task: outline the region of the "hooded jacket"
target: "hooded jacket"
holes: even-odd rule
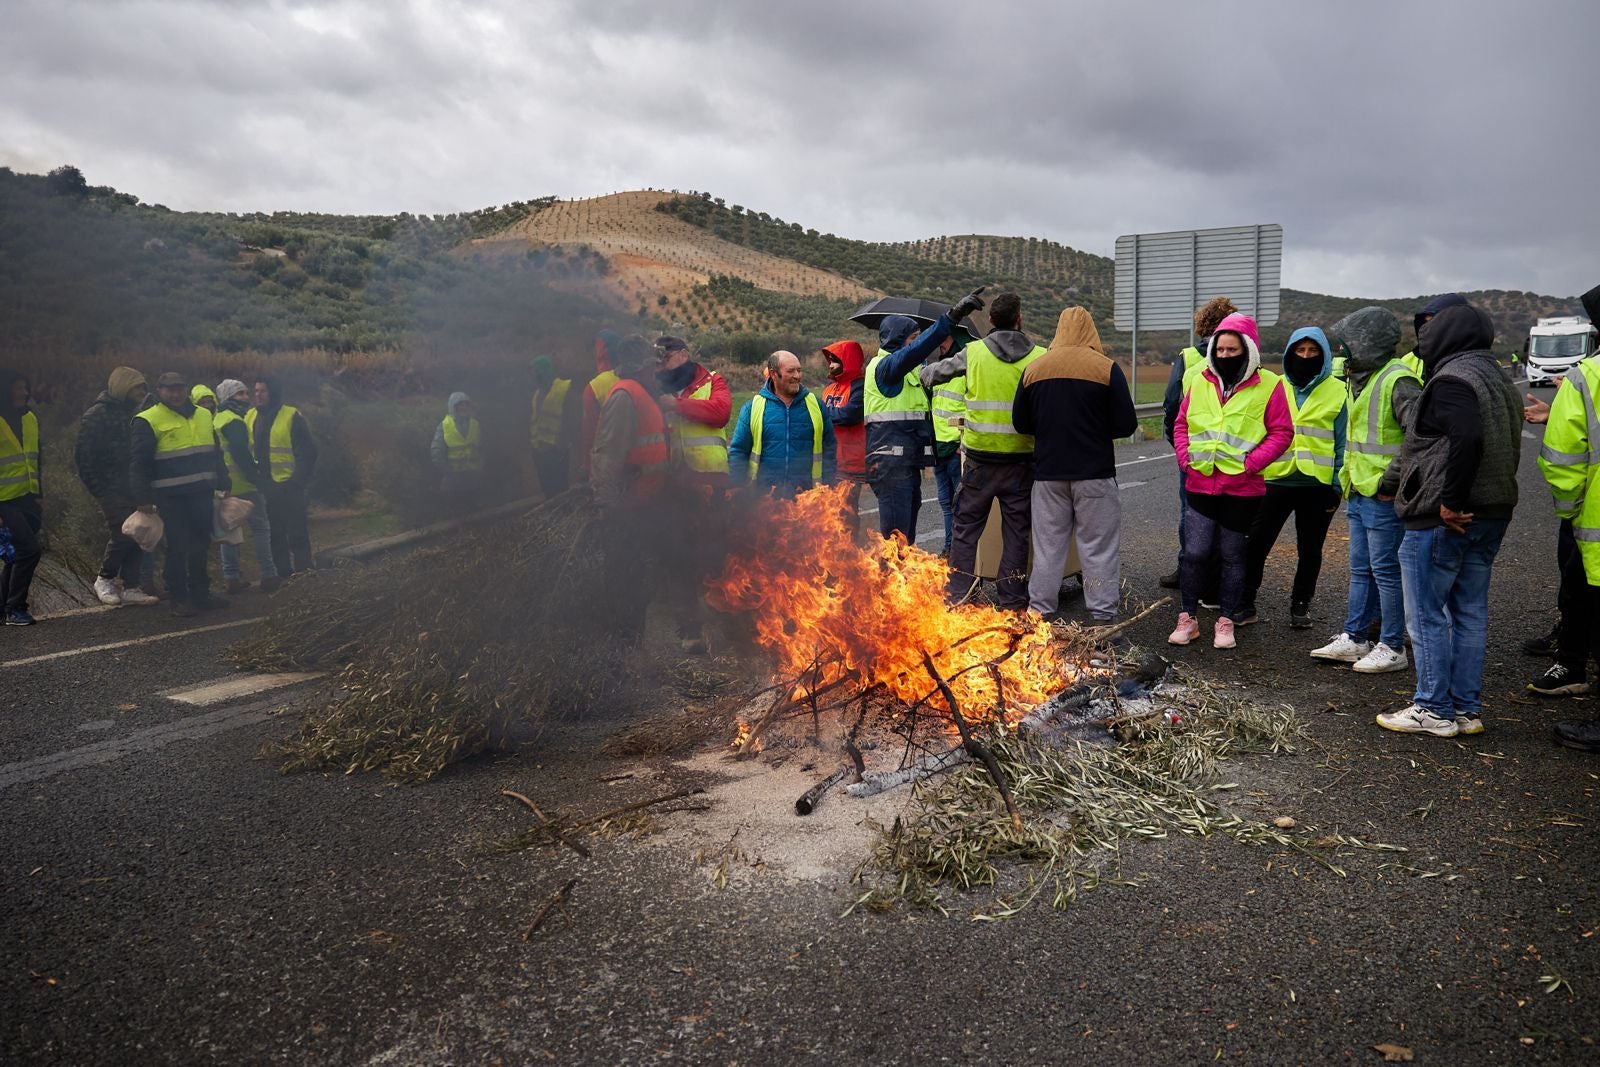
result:
[[[1207,342],[1205,368],[1183,399],[1174,426],[1174,448],[1179,465],[1184,472],[1186,490],[1192,493],[1248,497],[1265,495],[1265,481],[1261,472],[1287,450],[1293,439],[1293,422],[1281,381],[1269,396],[1263,418],[1267,436],[1246,456],[1244,472],[1236,474],[1214,471],[1207,476],[1189,467],[1188,412],[1194,391],[1203,388],[1214,389],[1224,405],[1243,390],[1261,384],[1259,337],[1255,321],[1242,313],[1225,317]],[[1231,389],[1224,387],[1215,362],[1214,353],[1218,335],[1229,331],[1243,338],[1246,349],[1246,366],[1238,384]]]
[[[1105,356],[1091,315],[1081,307],[1068,307],[1060,313],[1056,334],[1047,351],[1025,369],[1013,406],[1013,425],[1021,433],[1034,435],[1035,480],[1078,481],[1115,478],[1115,439],[1131,436],[1138,427],[1137,415],[1122,369]]]
[[[130,501],[128,482],[130,457],[131,421],[141,408],[129,396],[135,388],[146,384],[144,376],[130,368],[119,368],[111,373],[107,389],[103,391],[83,414],[74,451],[75,466],[80,479],[91,496],[121,504]]]
[[[762,450],[753,484],[762,489],[776,489],[781,496],[788,496],[813,487],[812,468],[814,429],[806,402],[808,391],[804,387],[787,406],[768,381],[758,394],[766,399],[762,435]],[[752,422],[753,400],[743,406],[729,446],[729,466],[734,485],[748,484],[753,444]],[[836,480],[836,440],[832,422],[824,407],[822,411],[821,482],[829,485]]]
[[[1393,312],[1379,306],[1370,306],[1351,313],[1334,324],[1332,330],[1336,342],[1347,356],[1346,373],[1350,404],[1354,405],[1373,377],[1397,358],[1397,347],[1401,337],[1401,326]],[[1423,386],[1409,375],[1397,380],[1391,393],[1391,414],[1397,425],[1406,430],[1412,426]],[[1398,466],[1391,461],[1376,491],[1379,497],[1392,499],[1398,479]]]
[[[276,379],[262,379],[268,398],[267,404],[258,410],[252,438],[252,446],[258,468],[263,471],[270,471],[270,429],[283,405],[280,385]],[[318,454],[318,447],[303,414],[297,410],[291,421],[291,444],[295,459],[295,474],[285,485],[298,487],[308,485],[312,479]],[[271,490],[275,485],[269,474],[259,485],[265,490]]]
[[[989,352],[1004,363],[1017,363],[1029,355],[1035,347],[1033,342],[1024,332],[1017,330],[993,330],[981,340]],[[939,385],[967,374],[967,349],[962,347],[946,358],[929,364],[918,371],[924,387],[930,391]],[[1033,452],[988,452],[967,447],[964,438],[962,449],[964,455],[981,461],[1003,463],[1032,462]],[[971,399],[971,379],[968,383],[968,399]]]
[[[865,479],[864,370],[864,353],[859,343],[844,339],[824,347],[823,351],[832,355],[841,365],[843,372],[822,391],[821,398],[824,409],[832,423],[835,435],[837,469],[841,475],[857,481]]]
[[[444,423],[442,420],[435,432],[430,448],[430,459],[434,466],[450,470],[449,447],[444,438]],[[456,415],[457,406],[470,398],[463,392],[458,391],[451,393],[447,400],[447,418],[453,419],[458,433],[465,439],[468,434],[473,419]],[[450,471],[458,478],[467,472]]]
[[[20,380],[26,380],[27,376],[14,370],[0,369],[0,420],[4,421],[9,428],[12,435],[20,442],[23,438],[23,416],[32,409],[27,403],[20,407],[12,407],[11,396],[14,384]],[[43,455],[41,451],[38,464],[42,482]]]
[[[232,420],[217,429],[222,449],[226,452],[225,461],[230,458],[244,480],[258,488],[270,477],[256,465],[250,443],[248,429],[242,419],[249,411],[248,401],[229,398],[221,403],[217,412],[229,411],[241,418]]]
[[[1293,390],[1296,406],[1303,406],[1313,391],[1333,375],[1333,358],[1330,342],[1320,327],[1302,327],[1293,332],[1285,345],[1283,357],[1285,370],[1284,384]],[[1307,339],[1314,341],[1320,348],[1322,355],[1321,367],[1305,382],[1296,382],[1289,373],[1291,354],[1297,343]],[[1334,441],[1334,465],[1332,475],[1332,487],[1339,486],[1339,474],[1344,462],[1348,421],[1348,406],[1338,414],[1333,425]],[[1285,486],[1313,486],[1322,484],[1317,478],[1297,470],[1290,474],[1272,479],[1271,484]]]

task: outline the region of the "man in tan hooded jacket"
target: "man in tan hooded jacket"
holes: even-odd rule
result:
[[[1133,435],[1139,423],[1122,368],[1104,356],[1093,319],[1083,307],[1070,307],[1061,312],[1055,337],[1045,353],[1025,370],[1013,406],[1013,423],[1019,432],[1034,435],[1035,472],[1031,498],[1033,563],[1029,587],[1029,611],[1047,617],[1057,613],[1060,583],[1072,540],[1076,538],[1083,575],[1085,602],[1097,623],[1115,619],[1120,601],[1120,498],[1116,479],[1115,440]]]

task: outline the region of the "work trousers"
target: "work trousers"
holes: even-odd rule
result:
[[[1572,537],[1570,521],[1562,521],[1563,532],[1572,545],[1572,550],[1563,554],[1561,576],[1561,620],[1558,632],[1556,660],[1581,676],[1586,676],[1588,661],[1591,656],[1600,663],[1600,610],[1600,586],[1590,584],[1580,554]]]
[[[878,503],[880,534],[886,540],[898,530],[909,544],[915,544],[917,535],[917,520],[922,500],[922,468],[910,466],[893,466],[883,468],[878,477],[870,483]]]
[[[213,530],[213,495],[209,489],[198,491],[157,494],[156,506],[165,528],[166,554],[163,578],[169,598],[176,603],[203,604],[209,593],[208,562]]]
[[[1558,649],[1562,640],[1562,632],[1567,624],[1567,619],[1580,609],[1584,589],[1587,585],[1587,580],[1583,575],[1580,558],[1571,520],[1563,519],[1559,524],[1556,557],[1559,580],[1557,601],[1558,617],[1556,632]],[[1582,647],[1583,641],[1580,635],[1574,642],[1574,647]],[[1575,569],[1570,565],[1576,561],[1580,565]]]
[[[308,522],[308,509],[306,491],[302,485],[286,482],[274,482],[262,489],[270,519],[270,534],[272,558],[277,576],[286,577],[293,573],[309,570],[313,567]]]
[[[270,514],[264,498],[259,491],[234,495],[255,505],[246,521],[261,579],[270,579],[278,576],[272,554]],[[242,565],[243,545],[224,542],[219,546],[223,577],[231,581],[242,579]]]
[[[135,504],[128,498],[103,497],[97,499],[105,520],[109,537],[97,576],[107,579],[121,579],[126,587],[131,588],[140,585],[141,556],[145,553],[133,539],[122,533],[123,522],[135,511]]]
[[[1034,465],[1031,457],[1013,462],[994,462],[966,456],[963,463],[962,477],[956,503],[950,561],[949,597],[958,600],[966,596],[980,578],[976,572],[977,549],[994,501],[999,500],[1002,529],[1002,551],[996,578],[997,596],[1001,609],[1024,610],[1028,605],[1027,571],[1031,523],[1031,499]]]
[[[567,449],[559,446],[541,445],[534,448],[533,460],[541,491],[546,499],[553,497],[565,491],[569,485],[569,458]]]
[[[1460,534],[1441,526],[1423,530],[1406,530],[1400,549],[1407,626],[1413,641],[1413,662],[1417,673],[1413,703],[1445,719],[1481,714],[1483,677],[1486,648],[1489,592],[1493,565],[1510,520],[1477,518]]]
[[[1328,530],[1341,498],[1338,490],[1322,485],[1280,485],[1269,482],[1248,534],[1246,551],[1247,569],[1243,606],[1253,607],[1264,576],[1265,562],[1288,518],[1292,515],[1296,524],[1297,562],[1290,598],[1291,606],[1308,606],[1314,595],[1322,563],[1322,553]]]
[[[42,552],[40,534],[42,527],[42,506],[38,497],[30,494],[13,500],[0,501],[0,518],[10,532],[15,555],[0,571],[0,611],[27,611],[30,587]]]
[[[1120,601],[1120,493],[1115,477],[1102,479],[1071,481],[1034,481],[1031,492],[1033,561],[1029,587],[1029,609],[1043,615],[1058,610],[1061,581],[1071,545],[1076,538],[1086,605],[1097,622],[1110,622],[1116,617]]]
[[[937,459],[933,468],[938,499],[943,515],[944,532],[941,555],[948,557],[953,539],[955,504],[960,489],[962,462],[959,450],[942,459]]]
[[[1260,497],[1210,495],[1190,491],[1185,522],[1187,532],[1181,578],[1182,610],[1192,615],[1197,614],[1200,598],[1211,588],[1217,588],[1220,617],[1233,619],[1243,602],[1247,571],[1246,548],[1248,535],[1261,501]]]

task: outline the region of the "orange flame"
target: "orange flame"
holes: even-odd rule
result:
[[[782,675],[796,679],[819,663],[818,688],[855,672],[861,688],[881,683],[892,696],[909,703],[928,697],[935,690],[922,659],[926,652],[949,683],[963,714],[973,721],[1017,716],[1074,680],[1072,669],[1052,650],[1049,624],[1019,621],[1015,615],[982,605],[946,606],[945,593],[949,570],[944,561],[897,538],[862,548],[853,537],[854,520],[843,505],[844,486],[815,488],[791,501],[770,502],[744,553],[727,557],[721,577],[711,582],[707,600],[720,611],[749,614],[758,644],[775,655]],[[1014,643],[1016,652],[991,667]]]

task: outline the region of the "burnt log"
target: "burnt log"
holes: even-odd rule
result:
[[[834,773],[815,785],[795,801],[795,811],[797,816],[805,816],[811,814],[830,791],[845,780],[851,773],[851,767],[840,767]]]

